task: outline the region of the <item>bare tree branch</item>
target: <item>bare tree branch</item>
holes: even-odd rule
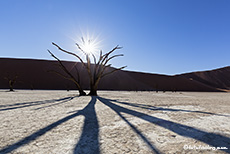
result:
[[[96,63],[96,58],[94,54],[92,54],[94,61],[95,66],[97,62]]]
[[[115,55],[107,59],[103,65],[105,65],[112,59],[116,57],[123,56],[125,55],[122,54],[117,54],[119,55]]]
[[[51,43],[58,48],[60,50],[66,53],[74,56],[78,58],[81,62],[81,63],[85,65],[85,64],[81,58],[77,55],[71,52],[67,51],[63,49],[53,42]]]
[[[99,61],[99,68],[98,72],[100,72],[109,60],[108,56],[116,50],[119,49],[123,48],[121,46],[120,48],[117,44],[117,46],[113,48],[110,52],[107,53],[102,56],[101,61]],[[114,56],[112,56],[110,60],[113,58],[118,57],[116,55]]]
[[[97,78],[101,78],[101,77],[106,69],[106,68],[111,67],[112,64],[110,64],[106,66],[103,66],[101,71],[99,72],[98,73]]]
[[[72,81],[76,84],[79,89],[82,89],[80,85],[74,77],[63,64],[60,60],[60,59],[55,56],[49,49],[48,51],[53,58],[54,58],[59,62],[60,66],[64,72],[66,72],[70,77]],[[62,75],[65,79],[66,77]]]
[[[84,55],[87,55],[85,51],[82,49],[78,43],[76,43],[77,46],[80,51],[84,53]]]
[[[107,65],[108,62],[114,58],[121,56],[123,56],[123,54],[119,54],[111,56],[110,56],[115,50],[123,48],[117,45],[116,47],[115,47],[110,51],[104,54],[102,54],[102,50],[100,50],[100,54],[98,60],[98,62],[96,56],[92,53],[88,53],[84,51],[84,50],[80,45],[76,43],[77,46],[80,51],[84,53],[86,59],[86,63],[83,62],[82,58],[81,58],[76,54],[65,50],[58,46],[57,44],[53,43],[51,43],[55,46],[60,50],[66,53],[74,56],[77,57],[84,66],[86,69],[88,73],[90,81],[90,91],[89,95],[97,95],[97,89],[100,79],[119,70],[124,69],[126,66],[118,68],[106,73],[104,73],[107,68],[111,67],[111,63]],[[80,86],[79,84],[79,80],[77,81],[71,73],[66,68],[59,59],[48,50],[49,53],[59,62],[61,69],[62,69],[71,77],[63,76],[65,75],[58,73],[60,72],[56,72],[54,73],[58,74],[63,77],[73,81],[73,79],[75,83]],[[86,43],[90,44],[91,42],[91,40],[86,40],[89,42],[85,42],[84,38],[82,36],[82,41],[84,45],[88,45]],[[94,66],[92,69],[91,62],[91,54],[94,62]],[[79,79],[79,73],[77,69],[77,74]]]
[[[102,56],[101,65],[108,57],[108,56],[116,50],[119,49],[123,48],[121,46],[120,48],[117,44],[117,46],[113,48],[110,52],[107,53]]]

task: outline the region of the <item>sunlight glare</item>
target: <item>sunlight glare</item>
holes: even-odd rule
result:
[[[84,52],[89,55],[95,55],[96,53],[96,56],[99,52],[100,44],[101,41],[98,40],[98,37],[90,36],[88,33],[87,35],[83,35],[83,37],[81,37],[81,41],[79,41],[79,45]]]
[[[82,45],[81,46],[82,50],[86,52],[86,54],[92,54],[97,51],[97,43],[93,40],[88,39],[90,40],[84,40],[84,38],[82,38]]]

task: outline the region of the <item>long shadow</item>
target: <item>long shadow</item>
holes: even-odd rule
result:
[[[76,97],[80,97],[79,96],[75,96],[73,97],[69,97],[68,99],[68,97],[60,99],[57,100],[59,101],[55,101],[58,103],[53,103],[49,105],[41,107],[40,107],[33,110],[38,110],[50,107],[62,104],[70,101]]]
[[[123,113],[129,114],[133,116],[135,116],[139,118],[154,124],[166,129],[167,129],[179,135],[197,140],[207,144],[213,147],[226,147],[229,149],[220,149],[223,151],[230,153],[230,148],[229,150],[230,144],[230,138],[219,134],[214,133],[210,133],[190,126],[185,125],[155,117],[136,111],[125,108],[116,104],[112,103],[114,100],[107,99],[100,97],[98,97],[99,100],[120,115]]]
[[[78,111],[49,125],[20,140],[17,142],[1,149],[0,153],[9,153],[17,149],[22,146],[31,142],[35,140],[49,131],[69,120],[81,115],[85,116],[84,124],[81,135],[75,147],[73,152],[76,154],[81,153],[91,153],[96,154],[100,153],[99,136],[99,126],[96,113],[95,108],[96,99],[100,100],[103,103],[112,109],[137,133],[150,148],[154,153],[160,153],[160,151],[153,145],[151,143],[141,132],[124,117],[121,113],[126,113],[144,120],[169,130],[179,135],[186,137],[192,138],[194,139],[215,147],[225,147],[229,148],[230,142],[230,138],[225,136],[213,133],[206,132],[193,127],[188,126],[167,120],[162,119],[155,117],[136,111],[122,107],[111,102],[119,103],[119,101],[112,100],[99,97],[91,97],[91,100],[87,106],[81,110]],[[221,150],[229,153],[230,149],[221,149]]]
[[[88,153],[99,153],[100,151],[98,138],[99,130],[98,121],[96,115],[95,109],[94,107],[96,102],[96,98],[92,97],[91,101],[89,103],[86,107],[81,110],[77,111],[77,112],[59,120],[43,128],[24,138],[15,143],[8,146],[0,150],[0,153],[9,153],[17,149],[22,146],[27,144],[35,140],[49,131],[69,120],[81,115],[85,116],[85,119],[83,128],[81,136],[74,150],[75,153],[78,153],[78,150],[84,153],[85,151]]]
[[[118,114],[128,125],[132,128],[135,133],[136,131],[137,136],[138,134],[139,136],[148,146],[154,153],[159,154],[161,153],[149,140],[145,135],[140,132],[142,131],[140,131],[133,125],[122,115],[120,111],[116,109],[116,107],[109,105],[107,101],[109,100],[99,97],[98,96],[98,100],[99,100],[103,103],[108,106]]]
[[[16,109],[29,107],[38,105],[47,104],[53,104],[48,106],[49,107],[55,104],[59,104],[67,102],[75,98],[75,97],[79,97],[77,96],[73,96],[71,97],[66,97],[58,99],[46,100],[42,101],[28,102],[22,103],[18,103],[6,105],[0,105],[0,109],[1,107],[0,111],[12,110]],[[36,108],[39,109],[41,108]]]
[[[116,100],[110,100],[117,103],[126,105],[139,108],[150,110],[157,111],[157,110],[162,111],[166,111],[179,112],[177,111],[184,112],[189,112],[198,113],[205,114],[214,115],[221,116],[230,117],[230,115],[218,114],[210,112],[198,111],[187,110],[181,109],[165,108],[161,107],[157,107],[155,106],[142,104],[134,103],[120,102]]]
[[[85,117],[85,118],[81,136],[79,140],[74,149],[74,154],[98,154],[100,153],[99,140],[99,126],[96,114],[95,107],[96,100],[96,96],[92,96],[92,100],[84,110],[83,109],[81,114]]]

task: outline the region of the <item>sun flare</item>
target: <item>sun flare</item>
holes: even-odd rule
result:
[[[82,38],[81,36],[81,41],[79,41],[79,45],[81,49],[85,54],[92,55],[97,55],[100,49],[99,50],[100,46],[100,42],[102,42],[98,40],[98,37],[92,37],[94,36],[89,37],[88,35],[84,36],[84,34]]]
[[[83,51],[84,51],[88,54],[92,54],[97,51],[98,48],[96,42],[93,40],[88,39],[90,40],[84,40],[82,37],[82,45],[81,46]]]

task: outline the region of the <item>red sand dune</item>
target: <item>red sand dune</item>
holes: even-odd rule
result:
[[[229,91],[230,89],[230,66],[226,66],[228,67],[225,67],[209,71],[204,71],[189,73],[183,74],[179,76],[181,76],[194,80],[209,86],[217,89]]]
[[[172,76],[155,74],[145,73],[126,71],[118,71],[102,79],[99,85],[99,89],[108,90],[156,90],[170,91],[174,90],[179,91],[230,91],[230,67],[222,68],[210,71],[196,72]],[[6,58],[0,58],[0,89],[8,89],[8,81],[3,78],[8,76],[13,79],[17,74],[18,78],[14,88],[17,89],[76,89],[73,83],[57,75],[58,74],[47,72],[53,70],[64,73],[62,71],[57,65],[58,64],[56,61],[44,60],[20,59]],[[76,70],[72,67],[76,65],[80,73],[80,82],[84,89],[89,89],[88,78],[87,73],[83,66],[79,63],[69,62],[65,61],[64,63],[68,69],[72,70],[73,74],[76,74]]]

